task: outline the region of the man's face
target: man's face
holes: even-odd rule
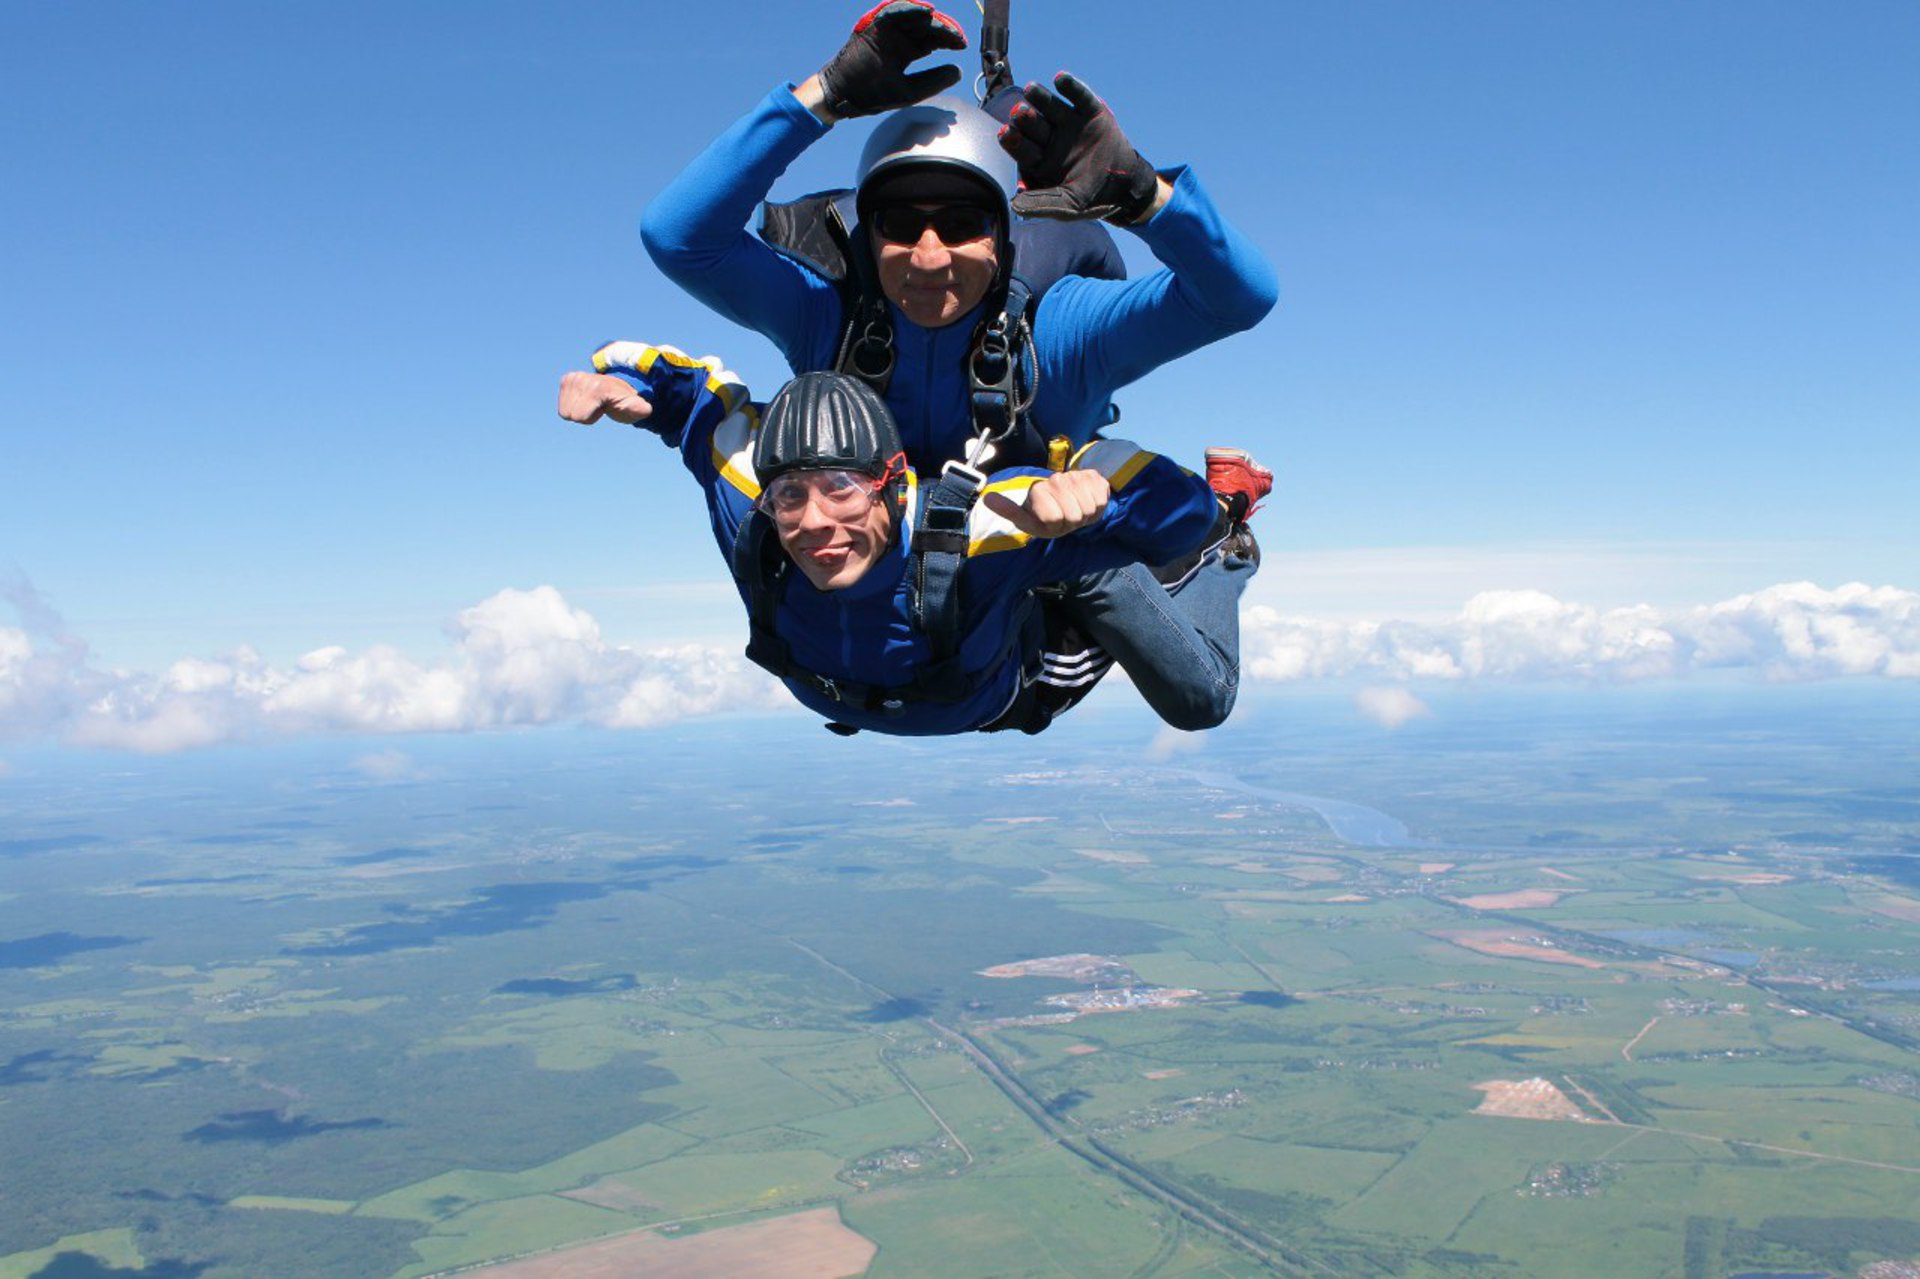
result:
[[[777,503],[772,507],[775,529],[783,549],[815,588],[826,592],[854,585],[884,556],[890,544],[893,524],[891,509],[883,494],[871,500],[867,495],[874,492],[873,482],[867,477],[842,471],[802,471],[780,477]],[[860,487],[857,494],[846,487],[849,478]]]
[[[914,203],[886,207],[875,212],[872,245],[882,291],[914,324],[935,329],[953,323],[980,303],[999,274],[993,216],[968,205]]]

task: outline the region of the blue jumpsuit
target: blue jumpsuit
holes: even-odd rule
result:
[[[1273,307],[1278,286],[1272,268],[1252,244],[1220,216],[1195,176],[1185,169],[1169,171],[1173,197],[1152,219],[1129,229],[1145,242],[1165,268],[1139,279],[1118,281],[1067,276],[1042,295],[1033,322],[1039,388],[1031,413],[1043,436],[1065,435],[1078,447],[1108,423],[1113,392],[1167,362],[1255,324]],[[835,283],[770,248],[746,228],[779,175],[829,129],[785,87],[775,89],[706,149],[661,192],[642,217],[642,237],[655,263],[667,277],[718,314],[771,338],[796,373],[832,368],[843,328],[843,306]],[[964,365],[979,309],[935,330],[917,326],[890,304],[897,362],[886,397],[912,462],[929,472],[963,452],[971,421]]]
[[[1100,470],[1112,484],[1112,500],[1099,522],[1058,539],[1033,539],[978,503],[969,518],[969,545],[960,577],[962,666],[977,678],[970,695],[959,702],[910,701],[896,713],[872,711],[826,697],[811,681],[784,680],[796,699],[830,720],[877,732],[905,735],[951,734],[984,727],[1008,711],[1037,663],[1026,622],[1031,588],[1043,582],[1101,572],[1143,559],[1164,560],[1191,552],[1203,540],[1215,520],[1216,502],[1205,482],[1168,460],[1118,440],[1102,440],[1076,458],[1076,467]],[[672,348],[620,341],[595,353],[595,368],[628,380],[654,407],[642,425],[678,447],[684,463],[704,490],[716,543],[731,566],[736,537],[761,492],[750,461],[760,416],[743,387],[713,361],[697,361]],[[886,687],[908,685],[931,660],[928,639],[910,621],[908,549],[898,526],[886,555],[852,586],[820,591],[797,571],[783,578],[774,627],[798,667],[836,682]],[[1047,472],[1012,467],[992,475],[986,488],[1017,499]],[[920,498],[915,476],[908,472],[906,512],[900,523],[911,528]],[[750,600],[750,584],[737,581],[744,604]]]

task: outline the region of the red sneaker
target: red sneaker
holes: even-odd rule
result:
[[[1207,481],[1212,490],[1226,501],[1234,524],[1241,524],[1257,509],[1259,501],[1271,493],[1273,486],[1273,472],[1255,461],[1246,451],[1237,448],[1215,447],[1205,451]]]

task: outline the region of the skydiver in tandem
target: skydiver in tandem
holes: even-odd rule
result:
[[[670,348],[617,341],[594,353],[594,372],[568,372],[561,381],[559,412],[582,424],[607,418],[644,427],[675,448],[705,494],[712,529],[749,615],[748,656],[780,677],[791,693],[837,731],[921,735],[1017,729],[1036,734],[1086,692],[1087,685],[1042,680],[1050,634],[1034,590],[1042,584],[1195,554],[1243,501],[1169,461],[1120,440],[1101,439],[1080,450],[1063,471],[1015,466],[984,476],[960,466],[925,480],[910,463],[890,409],[866,381],[830,371],[803,374],[762,406],[715,359],[696,360]],[[1158,665],[1204,668],[1211,679],[1237,685],[1240,593],[1259,556],[1242,521],[1214,550],[1216,563],[1167,601]]]
[[[958,67],[906,68],[926,55],[967,46],[959,25],[921,0],[890,0],[861,17],[842,49],[814,77],[777,88],[676,177],[646,211],[642,237],[661,271],[714,310],[773,339],[795,372],[836,369],[867,381],[893,410],[910,463],[929,476],[956,458],[979,467],[1040,464],[1051,441],[1078,450],[1118,417],[1111,394],[1167,361],[1257,323],[1275,302],[1274,272],[1257,250],[1217,212],[1191,170],[1155,171],[1132,146],[1103,102],[1071,74],[991,98],[1000,121],[966,100],[928,97],[958,81]],[[1174,726],[1195,731],[1224,722],[1237,694],[1237,665],[1193,644],[1168,601],[1203,571],[1243,588],[1254,558],[1225,556],[1226,537],[1250,539],[1243,519],[1272,486],[1271,473],[1239,449],[1212,449],[1206,462],[1214,487],[1239,493],[1222,529],[1201,551],[1151,569],[1139,561],[1062,585],[1046,602],[1053,650],[1085,655],[1042,676],[1081,691],[1117,657],[1154,710]],[[856,188],[765,207],[757,238],[746,225],[785,167],[841,119],[885,113],[861,153]],[[1128,227],[1159,257],[1164,269],[1128,282],[1103,223]],[[1002,27],[998,50],[982,52],[987,85],[1008,81]]]
[[[1156,170],[1135,150],[1104,103],[1070,73],[993,99],[1009,114],[1006,125],[969,100],[933,96],[960,79],[954,65],[907,71],[917,59],[968,44],[958,23],[922,0],[888,0],[860,18],[846,44],[816,75],[772,90],[666,186],[643,214],[642,241],[661,272],[708,308],[773,340],[795,373],[835,368],[872,382],[894,413],[912,463],[929,474],[956,457],[985,465],[969,448],[979,437],[993,441],[999,464],[1036,462],[1041,440],[1059,434],[1081,447],[1115,419],[1111,393],[1173,359],[1256,324],[1274,305],[1277,285],[1271,265],[1217,210],[1190,169]],[[857,188],[766,207],[760,237],[746,226],[786,167],[841,120],[883,114],[858,160]],[[1140,237],[1164,266],[1141,280],[1093,277],[1121,271],[1101,219]]]

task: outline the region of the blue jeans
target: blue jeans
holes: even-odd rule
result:
[[[1171,727],[1192,732],[1223,724],[1235,703],[1240,669],[1239,600],[1257,567],[1257,560],[1215,551],[1171,594],[1143,564],[1135,564],[1065,583],[1061,603],[1068,616],[1122,665],[1150,707]]]

